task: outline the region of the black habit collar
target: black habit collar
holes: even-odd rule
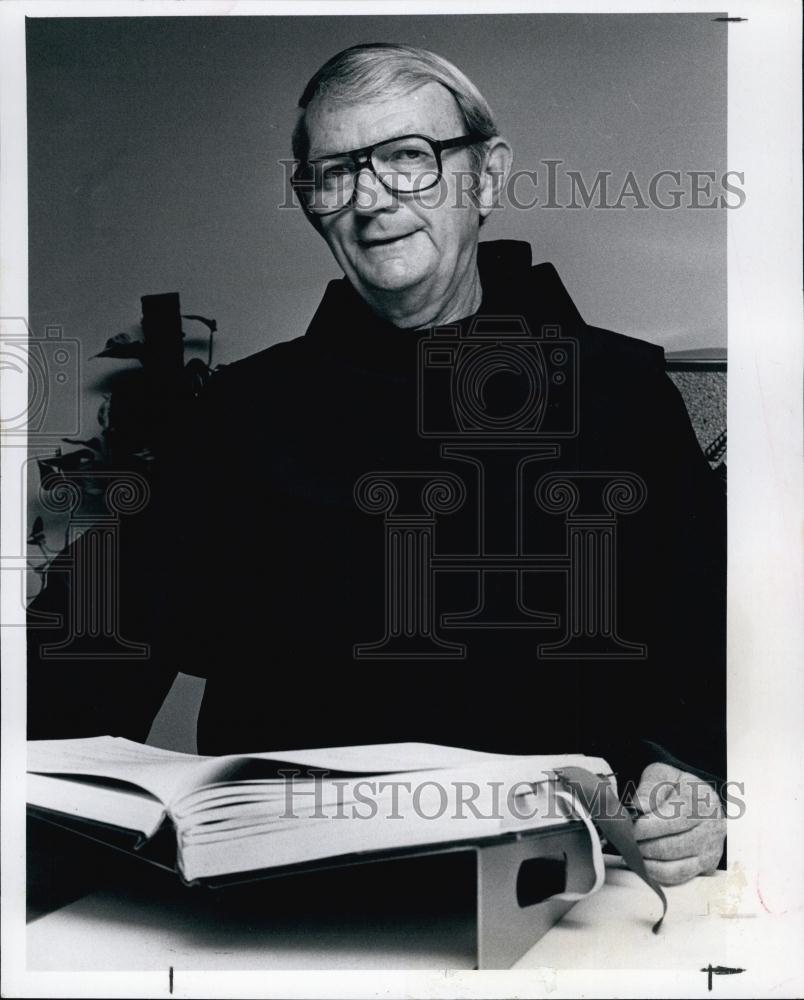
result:
[[[345,277],[330,282],[306,333],[306,338],[334,358],[358,364],[362,367],[399,370],[414,361],[419,340],[432,334],[432,327],[413,330],[400,328],[376,314],[354,289]],[[552,264],[547,263],[531,266],[531,247],[525,241],[500,240],[481,242],[478,247],[478,267],[482,289],[482,301],[477,316],[524,316],[529,321],[574,328],[583,322]],[[465,327],[473,317],[467,317],[454,324]]]

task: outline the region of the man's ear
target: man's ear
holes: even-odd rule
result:
[[[478,179],[477,198],[481,217],[485,218],[498,203],[502,192],[511,170],[513,158],[511,146],[504,138],[497,136],[487,141],[483,165]]]

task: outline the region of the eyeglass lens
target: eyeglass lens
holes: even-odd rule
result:
[[[372,152],[370,158],[373,171],[386,188],[394,193],[413,193],[425,190],[437,184],[440,174],[438,158],[431,144],[424,137],[413,137],[391,140],[376,147]],[[337,157],[318,161],[311,165],[311,174],[304,188],[308,207],[313,211],[326,212],[345,206],[353,196],[357,176],[363,166],[356,166],[352,157]]]

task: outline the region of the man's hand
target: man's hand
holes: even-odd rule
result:
[[[633,800],[638,813],[634,826],[634,832],[648,871],[662,885],[678,885],[700,874],[713,874],[722,856],[726,833],[726,823],[716,791],[712,786],[694,775],[662,763],[654,763],[645,768]]]

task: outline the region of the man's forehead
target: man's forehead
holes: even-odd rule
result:
[[[346,101],[324,97],[314,100],[307,109],[306,124],[310,145],[310,157],[358,148],[398,135],[417,132],[444,139],[459,135],[465,130],[461,113],[454,96],[444,87],[434,81],[405,94],[381,100]]]

